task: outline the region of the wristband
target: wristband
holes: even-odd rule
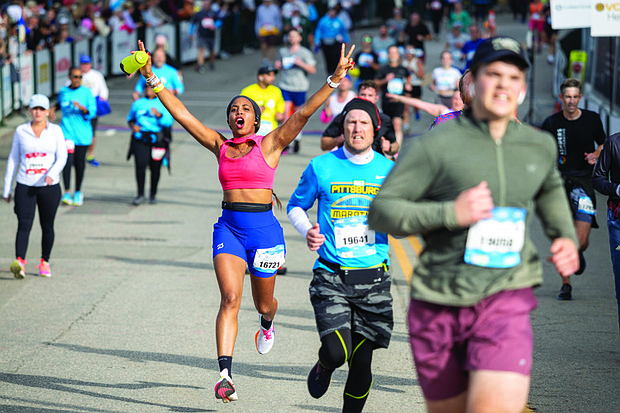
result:
[[[328,85],[332,88],[337,88],[339,86],[340,82],[336,83],[332,82],[331,77],[332,76],[328,76],[326,81]]]
[[[156,77],[157,79],[157,75],[155,74],[154,74],[152,76],[146,79],[145,80],[147,84],[150,84]]]
[[[158,85],[153,88],[152,89],[154,93],[157,93],[163,90],[164,88],[163,82],[162,84],[161,81]]]

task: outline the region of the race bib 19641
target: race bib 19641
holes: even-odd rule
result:
[[[368,228],[367,220],[367,216],[355,216],[339,219],[334,221],[334,234],[337,253],[340,257],[347,258],[355,258],[376,254],[375,241],[375,231]]]
[[[495,207],[492,212],[492,218],[482,220],[471,226],[468,232],[464,261],[469,264],[483,267],[496,268],[509,268],[518,265],[521,260],[520,254],[524,244],[526,210],[522,208],[506,207]]]

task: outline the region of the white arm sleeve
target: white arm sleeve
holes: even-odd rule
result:
[[[296,230],[305,238],[306,238],[308,232],[313,226],[305,210],[300,207],[294,207],[288,212],[288,216],[291,223]]]

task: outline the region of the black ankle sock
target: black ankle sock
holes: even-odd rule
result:
[[[220,372],[227,368],[228,371],[228,376],[232,378],[232,371],[231,373],[232,367],[232,356],[220,356],[219,358],[218,356],[218,361]]]
[[[273,321],[273,320],[270,321],[266,320],[264,316],[261,316],[261,324],[262,328],[267,330],[271,328]]]

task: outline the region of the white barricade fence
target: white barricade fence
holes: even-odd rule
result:
[[[73,65],[71,58],[71,43],[62,43],[54,46],[53,60],[54,76],[53,88],[54,94],[57,94],[60,90],[65,85],[68,80],[70,69]]]
[[[147,27],[145,30],[145,39],[140,39],[143,40],[147,49],[152,52],[155,48],[155,43],[154,39],[156,35],[163,34],[167,39],[167,45],[168,47],[166,51],[170,56],[176,59],[178,58],[177,41],[177,34],[176,25],[172,24],[165,24],[158,27]],[[137,42],[132,50],[137,50]]]
[[[190,38],[189,30],[192,23],[185,21],[179,23],[179,29],[180,47],[178,61],[182,64],[186,64],[197,60],[197,45],[196,36]]]
[[[10,65],[6,64],[1,68],[2,84],[2,106],[1,110],[4,117],[12,113],[12,105],[13,107],[12,93],[11,69]]]
[[[29,53],[22,57],[22,66],[20,70],[20,92],[21,105],[17,107],[27,107],[31,97],[34,93],[34,85],[35,81],[34,74],[34,55],[31,53]]]
[[[15,110],[27,105],[32,94],[37,93],[43,94],[51,98],[59,92],[68,82],[69,71],[72,66],[79,66],[80,55],[87,55],[91,57],[93,68],[99,71],[106,77],[113,75],[124,75],[120,69],[120,62],[133,50],[137,50],[137,32],[130,33],[118,30],[113,32],[107,37],[98,36],[70,43],[56,44],[53,52],[47,49],[25,54],[25,44],[21,45],[20,51],[15,60],[15,68],[18,79],[12,78],[12,67],[7,64],[0,68],[0,120],[11,114]],[[190,22],[185,21],[175,24],[169,24],[154,28],[147,28],[145,32],[145,44],[147,48],[154,49],[154,37],[158,34],[164,34],[168,41],[168,53],[183,65],[196,61],[197,57],[196,37],[190,38],[189,34]],[[216,54],[219,50],[219,40],[216,45]]]
[[[85,39],[81,40],[72,42],[72,46],[73,65],[79,67],[80,62],[80,58],[83,54],[90,57],[90,39]]]
[[[49,97],[53,96],[52,85],[52,74],[51,53],[49,49],[44,49],[36,52],[34,61],[35,69],[35,85],[34,89],[35,93],[42,94]]]
[[[90,53],[93,69],[94,69],[102,73],[104,77],[107,77],[109,72],[108,69],[108,38],[100,36],[96,36],[92,38],[91,45]]]
[[[110,68],[110,74],[115,75],[119,75],[123,74],[120,68],[120,63],[124,57],[128,56],[132,50],[134,51],[138,49],[137,40],[137,32],[135,31],[130,34],[125,31],[118,30],[112,32],[110,35],[110,57],[111,61]]]

